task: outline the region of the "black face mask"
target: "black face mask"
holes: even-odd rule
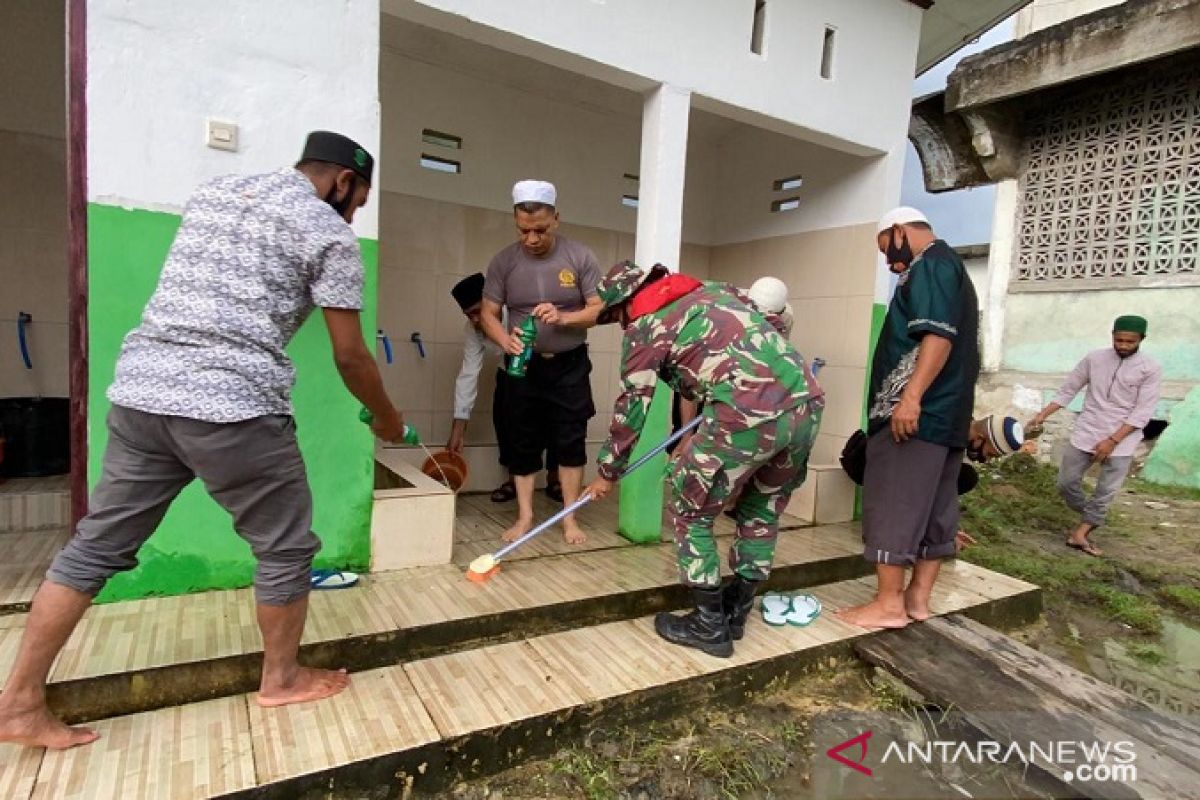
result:
[[[894,272],[902,271],[896,268],[896,264],[903,264],[906,268],[912,265],[913,257],[913,252],[906,238],[899,246],[896,246],[891,238],[889,238],[887,249],[885,256],[890,268]]]
[[[336,181],[322,200],[328,204],[337,212],[340,217],[346,219],[347,213],[350,209],[357,187],[357,176],[352,176],[348,188],[347,192],[341,200],[336,200],[337,188]]]
[[[985,461],[983,444],[976,446],[973,444],[969,444],[967,450],[967,456],[970,461],[977,463],[981,463]]]

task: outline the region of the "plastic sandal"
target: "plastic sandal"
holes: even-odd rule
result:
[[[357,584],[359,577],[356,573],[329,569],[321,569],[312,571],[311,580],[311,588],[315,590],[328,590],[348,588]]]
[[[786,625],[792,606],[792,599],[786,595],[769,592],[762,597],[761,608],[764,622],[768,625],[778,627]]]
[[[490,496],[491,503],[502,503],[512,501],[516,496],[516,491],[515,486],[512,481],[506,481],[495,489]]]
[[[787,624],[799,627],[807,626],[817,619],[822,610],[822,604],[818,599],[810,594],[796,594],[791,599],[791,609],[786,618]]]

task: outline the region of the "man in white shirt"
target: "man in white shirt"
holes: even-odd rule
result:
[[[1108,508],[1128,474],[1136,447],[1143,437],[1142,430],[1151,420],[1159,399],[1163,368],[1150,356],[1139,351],[1147,331],[1147,319],[1127,314],[1114,320],[1111,346],[1092,351],[1072,370],[1057,396],[1031,422],[1030,428],[1040,429],[1048,417],[1069,404],[1080,391],[1086,388],[1083,405],[1061,463],[1058,479],[1058,489],[1066,504],[1081,517],[1081,523],[1067,536],[1066,545],[1094,557],[1103,554],[1090,540],[1090,534],[1104,524]],[[1083,476],[1095,464],[1101,464],[1097,486],[1091,497],[1087,497],[1082,484]]]
[[[511,443],[505,414],[507,375],[503,367],[504,352],[482,332],[481,313],[485,276],[481,273],[476,273],[460,281],[452,288],[451,293],[467,320],[464,339],[463,361],[455,383],[454,416],[450,436],[446,446],[448,451],[459,452],[463,449],[466,427],[477,399],[479,378],[487,356],[498,358],[492,416],[499,452],[499,462],[508,471],[511,465]],[[562,496],[554,450],[550,448],[546,453],[547,476],[546,494],[553,500],[561,502]],[[491,493],[491,501],[499,503],[511,501],[516,497],[515,485],[510,471],[505,481]],[[507,311],[502,313],[503,324],[507,327]]]

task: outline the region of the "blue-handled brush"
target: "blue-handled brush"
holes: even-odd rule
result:
[[[472,561],[466,574],[468,579],[474,582],[482,583],[499,570],[499,561],[517,548],[590,502],[593,498],[586,490],[576,501],[504,547],[492,554],[485,554]],[[623,478],[646,463],[699,425],[703,417],[697,416],[629,466],[620,477]]]

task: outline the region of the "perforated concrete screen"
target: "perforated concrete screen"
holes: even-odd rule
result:
[[[1012,288],[1088,288],[1170,284],[1200,284],[1200,112],[1200,65],[1194,63],[1168,71],[1136,72],[1129,78],[1051,105],[1034,118],[1026,142],[1019,200],[1019,239]]]

